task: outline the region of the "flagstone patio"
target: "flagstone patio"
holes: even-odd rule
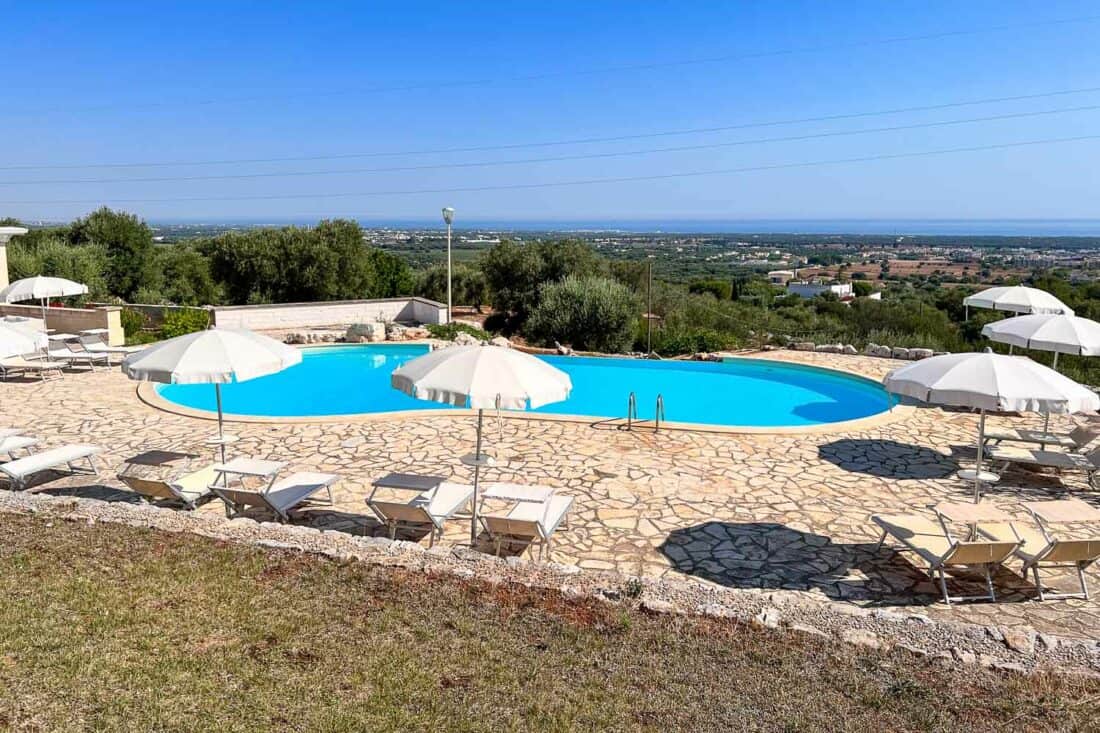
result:
[[[977,417],[973,414],[922,408],[886,424],[845,431],[802,434],[741,434],[639,430],[628,432],[614,425],[522,419],[486,420],[490,449],[499,461],[485,479],[545,484],[576,497],[572,523],[557,535],[553,559],[586,567],[649,575],[682,574],[725,586],[799,589],[867,606],[919,605],[930,615],[994,625],[1030,625],[1042,631],[1100,639],[1100,603],[1079,600],[1036,602],[1026,582],[1008,570],[997,575],[998,602],[944,607],[934,586],[907,556],[876,547],[878,537],[868,518],[872,513],[922,510],[944,499],[968,500],[972,488],[953,476],[960,464],[972,460]],[[335,506],[316,505],[298,513],[296,521],[339,531],[382,534],[364,503],[371,480],[391,471],[438,473],[466,482],[472,477],[456,458],[472,450],[474,422],[436,413],[424,416],[317,423],[239,423],[230,427],[241,439],[231,453],[287,461],[293,470],[327,470],[344,477],[335,489]],[[105,447],[103,476],[49,477],[29,490],[133,502],[114,475],[125,457],[153,448],[179,450],[214,457],[203,441],[215,428],[210,421],[164,412],[138,400],[134,383],[115,371],[69,375],[61,381],[0,383],[0,425],[18,426],[52,444],[90,441]],[[1093,502],[1082,475],[1058,476],[1011,470],[990,497],[1011,507],[1018,498],[1055,498],[1066,489]],[[876,380],[900,362],[876,358],[783,351],[760,356],[857,371]],[[457,520],[449,526],[443,542],[468,541],[468,524]],[[990,419],[992,424],[1038,422],[1035,416]],[[952,586],[961,592],[979,589],[978,580],[960,579]],[[1051,576],[1058,588],[1073,589],[1072,577]],[[198,511],[222,511],[216,500]],[[1100,578],[1090,571],[1090,581],[1100,589]]]

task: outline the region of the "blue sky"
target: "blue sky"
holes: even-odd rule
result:
[[[0,216],[65,219],[104,203],[151,219],[260,219],[356,216],[368,221],[435,219],[442,204],[458,208],[460,221],[622,221],[626,220],[1098,218],[1100,140],[849,163],[585,185],[536,187],[542,184],[750,168],[1100,135],[1100,110],[1059,111],[1100,105],[1100,91],[917,112],[587,144],[323,160],[132,168],[47,168],[82,164],[229,160],[387,153],[548,142],[760,123],[1100,87],[1100,9],[1091,2],[843,2],[562,2],[551,3],[0,2],[5,24],[0,80],[6,103],[0,122]],[[333,173],[351,169],[432,166],[613,153],[693,145],[725,145],[695,150],[506,165]],[[729,143],[1048,111],[1043,115],[944,126],[738,145]],[[99,182],[103,179],[319,172],[327,175],[184,181]]]

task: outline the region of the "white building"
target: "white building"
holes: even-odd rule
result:
[[[793,270],[775,270],[767,273],[770,283],[778,285],[785,285],[797,275]]]
[[[853,297],[853,289],[851,283],[828,284],[804,282],[791,282],[787,284],[787,293],[798,295],[803,298],[810,299],[827,292],[831,292],[837,295],[838,298],[845,299]]]

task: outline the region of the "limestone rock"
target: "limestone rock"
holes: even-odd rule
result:
[[[811,342],[797,342],[793,344],[792,348],[797,351],[815,351],[815,345]]]
[[[874,350],[871,355],[876,357],[883,358],[892,358],[893,353],[891,348],[888,346],[876,346]]]
[[[555,342],[555,347],[558,354],[563,355],[573,355],[573,348],[563,345],[556,341]]]
[[[345,334],[345,341],[352,343],[380,342],[385,340],[386,328],[384,323],[376,322],[370,323],[358,323],[350,325]]]
[[[868,342],[864,349],[864,354],[869,356],[873,356],[877,355],[877,351],[880,347],[879,345],[872,342]]]
[[[843,352],[843,344],[820,344],[815,347],[813,351],[820,353],[830,353],[837,354]]]
[[[934,352],[930,349],[922,348],[911,348],[909,351],[909,358],[912,360],[919,360],[932,357]]]
[[[458,332],[453,340],[454,344],[459,346],[476,345],[481,343],[480,340],[468,333],[464,332]]]
[[[859,353],[855,346],[850,344],[843,345],[842,353],[849,355],[856,355]]]
[[[909,349],[902,347],[894,347],[891,352],[892,358],[896,359],[909,360]]]
[[[394,341],[405,340],[406,327],[392,322],[387,324],[385,328],[386,334],[386,339]]]
[[[844,642],[873,649],[880,649],[883,645],[879,637],[876,633],[862,629],[846,629],[841,632],[841,638]]]
[[[511,348],[511,342],[505,337],[501,336],[497,336],[490,340],[489,343],[494,346],[505,348]]]
[[[754,617],[753,624],[766,628],[778,628],[780,619],[780,614],[779,610],[773,607],[767,607]]]
[[[1033,629],[1026,627],[1001,627],[1000,631],[1003,637],[1005,645],[1010,649],[1017,652],[1025,654],[1032,654],[1035,649],[1035,643],[1036,635]]]
[[[410,340],[421,339],[425,339],[430,336],[430,332],[425,327],[410,327],[405,329],[405,338]]]

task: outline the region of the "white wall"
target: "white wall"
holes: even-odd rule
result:
[[[387,321],[441,324],[446,321],[446,306],[437,302],[417,297],[385,299],[220,307],[213,308],[214,323],[222,327],[267,330],[294,328],[315,328],[327,326],[345,326],[355,323]]]
[[[839,297],[846,297],[852,295],[852,287],[850,283],[846,283],[834,285],[810,283],[788,283],[787,288],[787,294],[796,294],[807,299],[815,297],[820,294],[825,292],[832,291]]]

